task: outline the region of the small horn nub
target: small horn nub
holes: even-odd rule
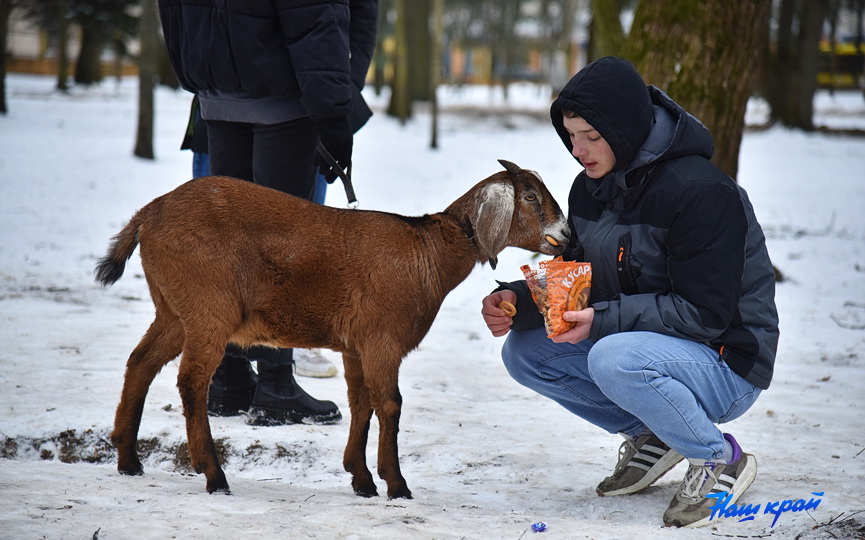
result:
[[[507,160],[499,159],[498,161],[509,173],[517,175],[522,169],[517,165]]]

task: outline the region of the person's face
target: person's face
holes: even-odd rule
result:
[[[600,178],[612,171],[616,163],[614,154],[610,146],[600,134],[588,123],[582,117],[575,117],[571,118],[565,117],[562,122],[569,135],[573,148],[572,153],[583,165],[588,176],[595,179]]]

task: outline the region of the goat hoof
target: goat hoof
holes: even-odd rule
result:
[[[215,479],[212,481],[208,481],[206,488],[209,493],[221,492],[227,495],[231,494],[229,486],[227,482],[224,477],[222,478]]]
[[[118,465],[118,472],[123,475],[134,476],[142,476],[144,473],[143,467],[140,462],[136,462],[129,465]]]
[[[373,484],[369,484],[371,485],[361,487],[354,485],[353,487],[355,494],[362,497],[369,498],[378,496],[377,487]]]
[[[409,489],[405,486],[392,492],[389,489],[388,496],[389,500],[399,498],[409,499],[413,499],[412,495]]]

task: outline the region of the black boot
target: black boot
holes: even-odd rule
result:
[[[249,409],[255,390],[257,378],[243,350],[234,345],[229,344],[222,362],[213,376],[209,390],[208,403],[208,413],[212,416],[236,416]]]
[[[259,380],[247,418],[247,423],[252,425],[267,426],[300,423],[330,424],[338,422],[342,416],[337,406],[332,401],[321,401],[311,397],[299,386],[293,375],[292,349],[275,349],[263,347],[251,347],[248,352],[248,358],[257,362]]]

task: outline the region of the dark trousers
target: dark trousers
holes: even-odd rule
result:
[[[211,174],[229,176],[253,182],[309,200],[313,197],[315,174],[314,159],[317,136],[311,119],[306,118],[293,121],[271,125],[218,121],[207,121],[209,151]]]
[[[314,155],[317,138],[312,120],[306,118],[293,121],[270,125],[207,120],[210,174],[229,176],[265,186],[309,200],[313,198],[315,183]],[[291,349],[277,350],[266,347],[252,347],[246,352],[250,359],[280,365],[292,364]],[[228,348],[229,355],[240,356],[245,353],[231,343]]]

